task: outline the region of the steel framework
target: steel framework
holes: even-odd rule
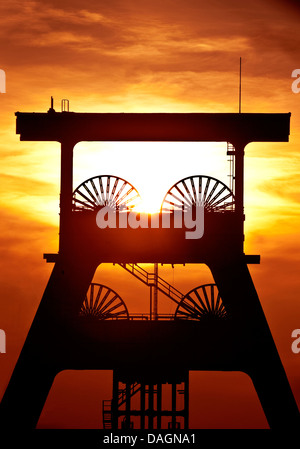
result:
[[[140,427],[159,427],[162,421],[161,398],[163,385],[172,384],[172,405],[168,415],[174,428],[180,413],[188,427],[188,371],[193,370],[243,371],[251,377],[270,427],[274,429],[299,427],[299,412],[247,266],[251,263],[259,263],[259,256],[244,255],[244,149],[249,142],[288,142],[290,114],[261,114],[175,113],[143,114],[89,113],[57,112],[51,107],[47,113],[17,113],[17,131],[21,140],[42,141],[57,141],[61,143],[60,226],[58,255],[44,255],[48,262],[54,262],[54,267],[40,304],[1,403],[1,423],[8,427],[35,428],[55,376],[62,370],[74,369],[114,370],[113,400],[104,405],[104,421],[114,428],[120,426],[121,416],[125,417],[124,425],[130,428],[133,415],[140,417]],[[235,192],[219,181],[200,174],[180,181],[167,192],[159,219],[182,203],[182,195],[188,198],[188,205],[192,207],[199,201],[205,202],[205,232],[200,240],[185,240],[185,228],[177,229],[171,219],[170,229],[163,228],[160,221],[157,229],[98,229],[95,217],[98,209],[108,204],[118,206],[127,199],[133,199],[138,193],[127,181],[108,175],[91,178],[73,191],[73,147],[80,141],[208,141],[230,142]],[[184,263],[206,264],[211,270],[215,284],[197,287],[185,295],[175,290],[169,293],[178,305],[174,320],[131,320],[124,303],[112,289],[90,283],[100,263],[117,263],[165,293],[169,289],[157,276],[152,279],[137,268],[142,262],[171,264]],[[177,386],[183,382],[185,405],[181,411],[176,409]],[[130,402],[140,394],[139,409],[133,409]],[[99,319],[83,319],[84,312]],[[243,334],[244,338],[242,347],[236,336]],[[116,214],[125,213],[119,207],[115,207]],[[118,311],[123,319],[113,319]]]

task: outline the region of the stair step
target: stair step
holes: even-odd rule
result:
[[[150,273],[146,270],[141,267],[137,264],[125,263],[118,264],[123,267],[127,271],[147,285],[150,286],[156,286],[159,291],[167,296],[172,300],[178,304],[184,296],[181,292],[174,287],[162,278],[159,276],[157,276],[157,282],[155,282],[155,273]]]

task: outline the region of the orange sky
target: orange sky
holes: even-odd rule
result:
[[[54,97],[54,106],[59,111],[61,98],[70,99],[70,111],[83,112],[238,112],[238,58],[243,57],[242,112],[292,112],[290,143],[249,144],[246,149],[245,170],[246,253],[261,254],[261,265],[250,267],[258,293],[295,396],[300,406],[300,356],[291,352],[291,331],[300,327],[299,226],[300,222],[299,195],[300,94],[291,92],[291,72],[300,66],[299,7],[297,1],[255,0],[250,2],[189,0],[31,1],[13,1],[0,3],[1,69],[6,70],[6,94],[0,94],[0,154],[1,164],[0,229],[1,263],[0,278],[0,326],[7,334],[7,354],[0,354],[0,397],[2,396],[36,310],[51,270],[42,258],[43,252],[56,252],[58,243],[59,147],[57,143],[21,142],[15,132],[15,112],[44,112],[50,107],[50,95]],[[228,183],[228,165],[223,144],[151,144],[80,143],[75,151],[74,187],[93,175],[111,173],[130,181],[148,202],[155,199],[158,206],[169,187],[186,175],[208,174]],[[245,375],[192,374],[190,379],[194,394],[192,408],[201,407],[191,420],[193,427],[265,427],[266,423],[249,380]],[[40,423],[44,427],[83,426],[98,426],[102,400],[111,398],[110,376],[98,377],[93,373],[62,373],[55,383]],[[113,287],[133,309],[148,310],[148,290],[116,267],[106,266],[96,273],[95,279]],[[160,267],[160,274],[184,292],[213,278],[204,268],[200,283],[196,267]],[[99,395],[99,403],[95,402],[93,390],[85,391],[88,375]],[[166,300],[159,297],[159,310],[172,310]],[[73,392],[66,389],[66,385],[73,385],[78,393],[70,403]],[[206,410],[212,394],[215,409]]]

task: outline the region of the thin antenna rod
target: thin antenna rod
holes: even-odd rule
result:
[[[242,63],[242,59],[240,56],[240,65],[239,80],[239,113],[241,113],[241,69]]]

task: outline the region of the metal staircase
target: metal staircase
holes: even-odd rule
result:
[[[181,292],[155,273],[150,273],[139,265],[134,263],[119,263],[119,265],[146,285],[150,287],[153,287],[168,297],[177,304],[180,303],[184,296]],[[112,430],[112,400],[103,400],[102,407],[103,429],[108,430]],[[118,399],[117,408],[118,408],[127,401],[127,391],[125,386],[123,389],[119,389],[118,394]],[[141,384],[135,383],[130,385],[130,391],[129,396],[131,397],[141,390]]]
[[[112,400],[103,400],[102,407],[103,425],[103,429],[112,429]],[[118,407],[119,407],[126,402],[127,396],[126,391],[126,387],[123,387],[125,388],[119,390],[118,399]],[[141,389],[141,385],[136,382],[130,386],[130,397],[134,396]]]
[[[103,400],[102,405],[102,409],[103,425],[103,429],[112,429],[112,400]]]
[[[156,276],[155,273],[151,273],[144,269],[140,265],[133,263],[135,264],[129,263],[120,263],[119,265],[122,267],[145,284],[150,287],[152,286],[157,288],[160,292],[167,296],[178,305],[184,296],[181,292],[174,287],[162,278],[160,276]]]

